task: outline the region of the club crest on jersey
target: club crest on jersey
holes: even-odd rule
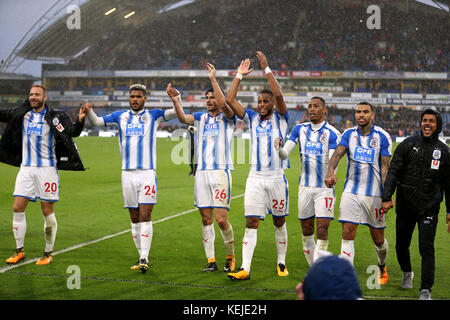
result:
[[[145,122],[149,120],[148,115],[144,113],[145,114],[141,115],[140,120],[143,122]]]
[[[319,141],[323,144],[327,144],[326,143],[328,139],[328,131],[324,131],[321,135],[319,140],[321,140]]]
[[[370,140],[369,145],[370,147],[375,148],[380,146],[379,140],[378,137],[374,137]]]
[[[59,123],[59,119],[56,117],[54,117],[52,121],[53,125],[57,126]]]
[[[441,150],[437,149],[434,150],[432,155],[433,159],[438,160],[441,158]]]

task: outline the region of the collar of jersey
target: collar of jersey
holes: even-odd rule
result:
[[[358,125],[356,128],[356,130],[359,136],[365,137],[369,137],[373,135],[374,131],[374,125],[371,126],[371,132],[370,130],[369,134],[365,135],[363,135],[359,129]]]
[[[326,122],[327,121],[322,121],[322,122],[318,124],[313,124],[311,121],[311,129],[315,131],[320,131],[320,129],[321,129],[325,126]]]
[[[36,114],[44,115],[46,111],[47,108],[45,106],[44,109],[39,112],[35,112],[32,110],[33,113]]]
[[[142,110],[137,112],[136,112],[132,110],[129,111],[134,115],[139,115],[145,112],[145,109]]]

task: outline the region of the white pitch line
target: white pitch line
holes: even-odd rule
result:
[[[130,229],[125,230],[109,235],[93,240],[74,245],[57,251],[53,252],[53,256],[74,250],[88,245],[93,244],[127,233],[131,231],[131,227]],[[41,258],[37,257],[29,260],[28,259],[24,262],[13,265],[7,266],[0,268],[0,273],[3,273],[12,269],[27,265],[37,261]],[[188,210],[154,221],[153,224],[162,222],[184,215],[198,210],[198,207],[193,209]],[[244,196],[244,194],[240,194],[231,198],[231,199],[235,199]]]

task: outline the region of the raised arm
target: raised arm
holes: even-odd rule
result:
[[[234,113],[232,109],[228,106],[225,100],[225,97],[215,77],[216,71],[215,67],[211,63],[207,63],[207,67],[209,72],[209,76],[214,92],[214,96],[223,114],[228,118],[232,118],[234,117]]]
[[[267,60],[265,56],[261,51],[257,51],[257,57],[260,62],[261,67],[264,71],[266,75],[272,92],[274,96],[275,100],[276,109],[279,114],[284,115],[287,111],[287,107],[284,100],[282,93],[281,88],[279,84],[268,65]]]
[[[336,169],[340,160],[346,152],[347,148],[342,145],[338,145],[331,158],[330,159],[328,168],[327,175],[324,181],[327,187],[331,188],[332,187],[337,183],[337,178],[335,173],[335,169]]]
[[[243,76],[250,74],[253,70],[253,68],[249,69],[250,65],[250,59],[244,59],[241,63],[237,71],[237,74],[232,83],[228,91],[228,94],[226,98],[226,102],[233,110],[236,115],[241,119],[245,116],[245,109],[236,99],[237,91]]]
[[[81,105],[79,111],[77,118],[74,123],[73,121],[72,137],[78,137],[81,133],[84,127],[86,117],[88,112],[88,108],[85,107],[85,105]]]
[[[82,109],[84,114],[85,113],[86,114],[89,121],[93,126],[104,126],[105,124],[103,118],[97,116],[93,110],[92,108],[92,104],[91,103],[87,103],[83,105],[82,105],[80,109],[80,113]]]
[[[173,87],[171,83],[169,83],[166,88],[167,93],[171,99],[174,105],[175,112],[180,122],[184,124],[190,125],[194,124],[195,119],[193,115],[189,114],[186,115],[182,107],[181,96],[178,90]]]

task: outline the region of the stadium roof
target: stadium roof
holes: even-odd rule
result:
[[[19,42],[5,62],[1,71],[15,71],[25,59],[53,62],[65,62],[80,54],[92,44],[112,30],[131,24],[144,25],[159,19],[170,18],[175,10],[178,14],[188,14],[200,6],[204,7],[211,4],[215,3],[215,0],[86,0],[82,1],[76,0],[55,0],[54,4],[33,26]],[[73,10],[73,6],[78,6],[80,21],[78,29],[75,18],[78,13]]]
[[[210,0],[187,0],[181,1],[175,0],[91,0],[85,2],[80,7],[80,16],[81,20],[80,29],[69,29],[67,24],[71,14],[76,14],[73,12],[66,13],[68,6],[62,8],[65,14],[47,28],[28,41],[18,53],[18,55],[27,59],[37,59],[54,58],[69,59],[76,55],[86,48],[110,30],[130,24],[143,25],[160,18],[175,4],[185,4],[183,10],[188,6],[206,5]],[[124,18],[132,13],[128,18]]]
[[[107,37],[110,31],[132,24],[142,26],[163,19],[175,19],[175,15],[188,16],[202,8],[210,6],[226,11],[244,2],[248,3],[253,2],[257,3],[258,0],[174,0],[55,0],[55,4],[37,21],[26,35],[22,38],[6,60],[0,71],[7,72],[14,72],[26,60],[39,60],[52,63],[56,62],[65,63],[87,51],[91,45],[103,37]],[[418,5],[428,7],[420,3],[428,2],[450,5],[450,0],[403,0],[395,3],[406,6]],[[68,9],[73,5],[79,6],[80,28],[76,28],[76,21],[71,19],[75,12]],[[357,2],[361,4],[360,0],[341,0],[345,2]],[[388,2],[392,4],[392,1],[384,0],[378,0],[379,3]],[[69,27],[68,22],[72,24],[73,30]]]

